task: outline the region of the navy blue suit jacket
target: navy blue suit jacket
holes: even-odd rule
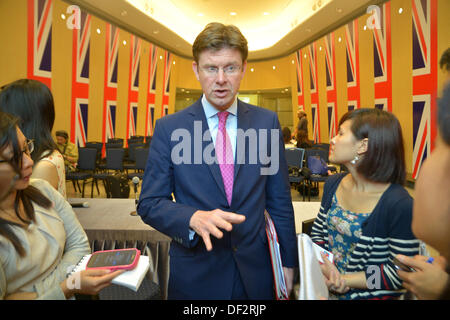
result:
[[[256,147],[246,143],[244,157],[239,159],[236,150],[235,169],[232,202],[230,207],[227,200],[218,163],[206,164],[200,152],[211,152],[212,139],[204,133],[209,129],[200,99],[191,106],[174,114],[163,117],[156,122],[138,206],[138,212],[144,222],[172,238],[170,258],[169,299],[231,299],[233,281],[236,271],[240,273],[248,297],[252,299],[273,299],[273,276],[265,231],[264,208],[270,213],[276,227],[280,244],[283,263],[284,267],[293,267],[298,264],[294,217],[288,178],[288,171],[284,153],[284,146],[278,118],[274,112],[238,101],[238,128],[245,132],[251,128],[268,130],[266,146],[269,158],[276,159],[270,152],[271,137],[270,129],[277,129],[278,149],[278,164],[262,162],[260,156],[253,153],[263,145],[259,140]],[[192,241],[189,237],[189,220],[196,210],[209,210],[219,209],[247,216],[245,222],[233,226],[233,230],[229,232],[223,231],[224,235],[221,240],[211,236],[213,250],[208,252],[201,238],[197,234]],[[261,168],[278,165],[278,171],[272,175],[261,175]],[[172,151],[176,148],[174,153],[191,159],[180,164],[174,163]],[[192,141],[182,141],[176,133],[189,134]],[[181,142],[190,147],[180,152]]]

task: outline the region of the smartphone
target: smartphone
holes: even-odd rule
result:
[[[406,265],[401,262],[396,258],[394,256],[393,261],[394,265],[397,270],[399,270],[407,272],[414,272],[416,271],[412,268]]]
[[[136,267],[138,261],[140,256],[140,251],[135,248],[130,248],[128,249],[107,250],[101,251],[97,251],[92,254],[87,264],[86,269],[100,269],[119,270],[123,269],[126,270],[130,270]]]

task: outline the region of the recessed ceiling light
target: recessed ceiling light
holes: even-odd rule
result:
[[[336,8],[336,12],[338,13],[342,13],[343,9],[342,11],[342,8]]]
[[[340,36],[338,39],[338,42],[341,42],[342,40],[342,38]]]
[[[277,69],[275,68],[277,67],[273,66],[273,70]]]
[[[205,15],[202,13],[198,13],[197,16],[202,17]]]
[[[235,12],[230,12],[231,17],[232,16],[236,16],[238,14]]]
[[[163,56],[161,54],[159,58],[160,58],[161,61],[163,58]]]
[[[366,25],[362,28],[365,30],[367,30],[367,26]]]
[[[253,72],[254,72],[254,68],[251,68],[250,71]]]
[[[399,8],[398,12],[399,12],[400,15],[403,11],[403,8]]]
[[[67,17],[63,14],[61,14],[61,17],[64,21],[66,18]]]
[[[123,45],[125,46],[127,44],[126,40],[123,40]]]
[[[101,32],[102,31],[98,28],[97,27],[96,31],[99,35]]]
[[[159,30],[155,30],[154,29],[153,34],[158,34],[159,32]]]
[[[125,10],[121,12],[121,16],[126,16],[127,15],[127,11]]]
[[[295,62],[294,60],[291,61],[293,65]]]
[[[266,16],[269,15],[271,14],[268,12],[265,12],[262,14]]]
[[[173,61],[173,65],[177,64],[175,63],[177,62]]]

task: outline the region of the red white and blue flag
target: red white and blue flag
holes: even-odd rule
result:
[[[325,64],[326,80],[327,100],[328,116],[329,142],[337,133],[337,104],[336,83],[336,79],[335,46],[335,36],[333,32],[325,36],[325,57],[326,62]]]
[[[173,62],[173,55],[169,52],[165,51],[164,56],[164,78],[163,85],[164,83],[163,94],[163,99],[161,115],[162,116],[168,115],[169,103],[170,86],[171,70]]]
[[[376,108],[392,112],[392,58],[391,35],[391,23],[390,2],[386,2],[382,7],[382,9],[377,11],[377,18],[379,21],[379,28],[372,28],[373,34],[374,68],[375,105]]]
[[[360,108],[360,102],[359,59],[359,50],[358,27],[358,20],[356,19],[351,22],[347,24],[345,28],[346,46],[346,54],[347,76],[347,92],[348,106],[349,110],[352,108]]]
[[[436,135],[435,115],[436,111],[437,87],[437,72],[438,68],[437,57],[437,0],[412,0],[412,37],[413,41],[412,48],[413,63],[412,67],[413,79],[413,152],[412,167],[413,171],[412,176],[414,179],[418,176],[422,163],[431,152],[433,148],[434,139]]]
[[[137,125],[137,110],[138,102],[139,84],[140,64],[140,60],[142,41],[137,36],[131,35],[130,54],[129,78],[128,105],[127,115],[128,119],[127,132],[127,138],[129,138],[136,135]]]
[[[52,0],[28,0],[28,27],[27,42],[28,50],[27,73],[27,77],[30,79],[34,79],[43,82],[51,89],[51,78],[52,62],[51,58],[52,40],[52,18],[53,4]]]
[[[91,25],[91,16],[85,12],[80,12],[80,28],[73,28],[72,55],[72,87],[71,110],[71,133],[70,137],[72,142],[76,144],[80,147],[84,147],[87,139],[88,119],[88,108],[89,102],[88,98],[89,94],[89,64]]]
[[[149,60],[148,77],[147,100],[146,106],[147,106],[146,115],[146,119],[145,136],[153,136],[153,130],[155,107],[155,99],[156,85],[157,55],[158,51],[156,46],[150,43],[149,52]]]
[[[315,143],[320,143],[320,126],[319,105],[319,96],[318,83],[317,74],[318,76],[317,67],[317,58],[316,43],[308,45],[309,62],[311,97],[311,102],[313,121],[313,139]]]
[[[298,102],[298,108],[301,109],[305,109],[304,106],[304,98],[303,83],[302,64],[302,60],[303,54],[302,56],[302,51],[301,49],[296,52],[296,68],[297,82]]]
[[[106,30],[105,53],[104,92],[103,119],[102,141],[104,144],[111,135],[112,138],[115,134],[115,114],[117,111],[117,81],[118,63],[119,29],[113,25],[106,23]],[[112,116],[111,107],[114,106],[115,111],[114,113],[114,117]],[[105,154],[105,150],[103,147],[103,157]]]

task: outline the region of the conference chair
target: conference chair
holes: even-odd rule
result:
[[[303,186],[303,202],[305,199],[305,190],[304,177],[301,172],[303,167],[305,149],[299,148],[290,148],[285,150],[285,155],[288,167],[289,173],[289,182],[297,191],[301,184]]]
[[[106,165],[102,172],[95,173],[93,176],[94,180],[102,180],[104,185],[107,196],[111,194],[110,193],[106,182],[105,181],[107,177],[123,171],[124,170],[123,166],[124,152],[124,148],[106,148]]]
[[[78,190],[82,193],[82,197],[84,198],[84,194],[86,181],[90,178],[92,178],[91,198],[93,198],[93,191],[95,179],[93,178],[96,168],[96,163],[97,149],[93,148],[79,148],[78,150],[79,154],[78,163],[76,171],[66,173],[66,180],[72,181],[75,191],[77,190],[76,185],[78,186]],[[83,186],[82,191],[79,184],[79,182],[81,179],[83,182]],[[98,194],[100,194],[98,187],[96,184],[97,188]]]
[[[143,179],[144,172],[147,162],[149,152],[149,148],[141,147],[137,147],[134,151],[135,161],[135,165],[133,169],[135,169],[135,172],[127,174],[129,180],[136,176],[141,180]]]
[[[319,189],[319,183],[326,182],[328,178],[328,174],[314,174],[310,173],[312,174],[308,174],[306,178],[308,183],[307,182],[308,188],[308,201],[310,201],[311,195],[311,189],[315,187],[318,191]],[[309,157],[318,157],[326,162],[327,162],[328,157],[328,153],[325,149],[317,148],[310,148],[305,150],[306,167],[307,166],[308,167],[308,161]],[[309,169],[310,172],[310,167]]]

